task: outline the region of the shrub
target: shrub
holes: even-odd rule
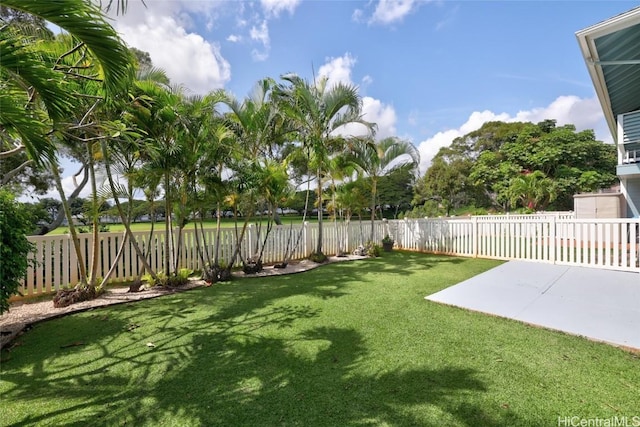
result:
[[[0,315],[9,309],[9,299],[12,295],[19,294],[19,288],[29,266],[36,263],[27,257],[34,249],[34,245],[28,241],[26,235],[31,226],[26,210],[20,204],[16,202],[12,194],[4,190],[0,190]]]
[[[365,246],[365,252],[367,256],[372,257],[379,257],[381,254],[381,246],[371,241],[368,241]]]
[[[185,268],[181,268],[178,272],[167,277],[163,272],[157,273],[157,281],[149,274],[145,274],[142,278],[148,285],[152,287],[156,286],[173,287],[178,287],[186,285],[189,281],[190,274],[193,274],[193,270]]]
[[[221,260],[218,264],[207,264],[203,270],[203,280],[210,284],[218,282],[227,281],[231,279],[231,274],[230,269],[228,269],[225,261]]]
[[[327,256],[323,253],[314,252],[309,255],[308,259],[316,263],[323,263],[327,261]]]

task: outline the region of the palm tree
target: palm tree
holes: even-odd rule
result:
[[[327,165],[327,170],[325,177],[329,184],[330,193],[330,200],[327,205],[327,209],[333,219],[334,225],[337,235],[338,240],[337,251],[337,256],[344,256],[344,249],[348,248],[348,240],[344,241],[345,245],[343,248],[343,241],[339,236],[338,219],[340,219],[343,227],[343,235],[348,236],[347,228],[348,230],[350,216],[343,215],[344,211],[343,207],[338,202],[338,184],[351,178],[357,170],[357,164],[353,161],[353,157],[346,153],[341,153],[331,157]]]
[[[172,216],[172,207],[175,195],[174,174],[180,165],[180,157],[184,149],[182,142],[178,137],[178,130],[181,124],[180,109],[183,102],[183,97],[180,89],[168,87],[152,81],[137,81],[135,85],[131,106],[128,112],[128,119],[146,134],[143,164],[142,168],[147,178],[156,178],[164,190],[165,224],[164,249],[164,264],[163,268],[165,276],[169,277],[173,271],[172,254],[173,247]]]
[[[513,207],[519,203],[525,208],[532,211],[544,210],[548,204],[555,200],[557,196],[557,184],[550,178],[545,175],[542,171],[537,170],[529,173],[523,173],[519,176],[511,180],[508,188],[509,200]]]
[[[39,166],[49,162],[68,219],[81,275],[80,288],[88,286],[84,259],[61,184],[56,155],[55,141],[76,139],[86,143],[87,165],[92,187],[93,212],[97,211],[97,204],[94,165],[96,135],[101,132],[98,120],[94,120],[99,104],[105,99],[111,99],[124,92],[132,75],[132,59],[127,48],[104,17],[100,9],[91,2],[82,0],[39,1],[1,0],[0,5],[23,12],[57,25],[68,33],[51,40],[50,34],[42,38],[43,32],[24,32],[22,26],[0,25],[0,110],[1,148],[0,159],[25,151],[30,161]],[[97,248],[98,242],[94,235],[89,288],[95,286]]]
[[[377,186],[379,178],[386,175],[399,168],[404,167],[408,167],[415,170],[419,164],[419,152],[410,142],[402,140],[396,137],[389,137],[379,141],[365,140],[359,141],[353,148],[353,160],[364,174],[368,176],[371,186],[371,230],[370,239],[374,240],[374,228],[377,202]]]
[[[338,134],[346,125],[355,124],[361,124],[366,129],[371,132],[375,129],[375,125],[364,120],[361,111],[361,100],[356,86],[339,83],[329,87],[327,78],[323,77],[313,84],[295,75],[289,74],[282,77],[286,84],[278,87],[276,93],[280,108],[291,121],[296,131],[298,140],[303,144],[301,148],[307,155],[309,160],[313,157],[313,173],[315,177],[317,188],[318,212],[318,238],[314,258],[319,259],[325,259],[322,251],[323,241],[322,223],[323,219],[322,184],[327,165],[332,154],[340,151],[344,142],[348,137],[342,137]]]
[[[175,271],[178,270],[179,251],[181,247],[182,233],[187,217],[195,210],[201,209],[206,198],[200,189],[204,187],[201,185],[211,177],[211,168],[215,167],[216,163],[210,163],[212,159],[210,155],[221,151],[219,146],[223,140],[227,138],[229,132],[220,116],[216,110],[216,106],[227,98],[222,91],[215,91],[203,97],[195,96],[184,99],[180,111],[180,125],[175,135],[183,148],[173,178],[177,191],[176,198],[178,202],[175,211],[179,232],[177,238],[177,250],[175,262]]]
[[[284,137],[290,130],[283,116],[276,103],[272,101],[271,97],[275,82],[271,79],[262,79],[255,85],[251,94],[241,102],[229,94],[224,102],[231,110],[227,116],[229,128],[235,133],[241,144],[243,154],[250,158],[271,157],[274,151],[274,147],[282,143]]]
[[[32,161],[39,163],[44,159],[55,161],[55,147],[48,137],[56,124],[68,118],[76,109],[76,97],[73,91],[74,86],[68,84],[69,79],[83,78],[102,81],[106,96],[112,96],[122,92],[127,86],[132,74],[132,59],[127,48],[116,32],[106,20],[98,6],[89,1],[81,0],[58,0],[54,2],[13,0],[1,0],[0,5],[25,12],[55,24],[70,34],[76,42],[73,47],[61,55],[56,57],[42,47],[48,45],[35,42],[34,38],[10,26],[0,26],[0,45],[0,126],[3,130],[3,144],[1,158],[26,150]],[[87,52],[86,57],[95,61],[95,67],[86,68],[86,64],[70,64],[65,58]],[[6,139],[12,145],[7,149]]]
[[[283,168],[275,158],[278,146],[284,141],[284,137],[289,131],[289,123],[284,117],[272,97],[275,82],[271,79],[263,79],[256,84],[251,94],[241,102],[232,96],[228,96],[225,102],[231,111],[226,115],[228,128],[233,132],[236,143],[228,166],[233,173],[233,181],[236,192],[245,206],[245,219],[240,234],[236,233],[236,249],[228,267],[230,268],[239,252],[240,243],[244,235],[249,220],[257,208],[259,202],[265,203],[270,213],[267,235],[271,229],[271,223],[276,213],[280,197],[285,190],[282,185]],[[256,247],[255,254],[258,260],[262,254]],[[285,184],[289,177],[284,173]]]
[[[132,91],[133,100],[126,99],[112,106],[118,119],[117,124],[121,127],[120,131],[111,133],[121,137],[112,139],[108,146],[103,139],[101,145],[104,164],[111,192],[115,205],[125,229],[125,237],[122,241],[122,250],[128,238],[142,265],[135,280],[139,280],[145,271],[157,282],[157,274],[150,266],[150,261],[146,260],[152,246],[155,226],[155,200],[158,196],[159,176],[143,174],[142,166],[148,141],[143,130],[138,130],[136,122],[136,115],[131,113],[132,105],[139,105],[135,96],[136,90]],[[151,223],[146,248],[141,249],[133,235],[130,225],[133,212],[135,187],[141,189],[145,195],[148,205],[148,212],[151,217]],[[136,81],[141,82],[146,81],[166,86],[170,83],[164,70],[152,67],[142,69],[138,67],[136,71]],[[126,186],[116,186],[113,178],[112,169],[126,179]],[[128,202],[126,213],[122,207],[119,198],[126,198]],[[122,254],[119,249],[118,255]]]

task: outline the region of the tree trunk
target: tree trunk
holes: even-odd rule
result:
[[[4,175],[0,181],[0,187],[4,186],[5,185],[23,169],[29,165],[33,163],[33,160],[27,160],[17,167],[11,171]]]
[[[56,217],[51,223],[41,226],[40,230],[38,230],[38,235],[44,235],[60,226],[65,218],[66,217],[66,213],[64,209],[61,209],[58,213]],[[81,182],[74,190],[68,198],[67,201],[70,202],[77,198],[80,193],[88,182],[88,177],[89,175],[85,166],[83,166],[80,170],[76,175],[77,175],[81,172],[84,172],[83,178]]]
[[[237,223],[236,226],[236,244],[231,258],[226,268],[228,273],[230,273],[233,266],[239,254],[240,255],[242,240],[244,237],[246,230],[248,224],[250,219],[250,214],[244,218],[245,220],[240,234],[238,237],[237,228]]]
[[[318,212],[318,237],[316,251],[317,254],[322,254],[323,240],[323,210],[322,193],[321,172],[318,168],[316,177],[317,179],[317,190]]]
[[[101,144],[101,148],[103,153],[103,157],[105,161],[105,169],[110,188],[114,197],[114,201],[122,222],[125,228],[125,236],[128,236],[130,244],[133,246],[134,250],[144,269],[148,271],[155,280],[157,280],[157,275],[150,267],[144,254],[141,250],[131,231],[129,217],[125,215],[117,195],[108,157],[108,151],[104,140]],[[112,267],[113,268],[121,255],[121,251],[118,251],[118,255],[114,261]],[[110,268],[109,274],[103,279],[104,283],[112,272]],[[132,209],[132,200],[130,196],[129,205],[129,209]],[[153,222],[152,224],[151,233],[153,233]]]
[[[170,246],[170,241],[171,235],[170,231],[171,225],[171,212],[169,200],[169,171],[165,171],[164,175],[165,197],[165,237],[164,248],[165,252],[164,261],[164,269],[165,277],[169,278],[171,265]]]
[[[92,289],[96,287],[98,261],[98,257],[100,249],[99,233],[98,226],[98,206],[97,185],[95,175],[95,166],[93,154],[93,143],[87,143],[88,167],[91,189],[91,210],[92,232],[92,245],[90,266],[91,268],[88,280],[88,287]]]
[[[214,263],[217,267],[219,264],[219,252],[220,244],[221,222],[221,203],[217,201],[216,224],[215,249],[214,258]]]
[[[54,177],[55,184],[61,198],[62,205],[68,222],[69,222],[69,230],[73,243],[79,269],[80,281],[79,285],[82,287],[87,287],[87,273],[83,255],[81,249],[77,232],[74,223],[70,207],[65,196],[57,164],[52,165],[52,170]]]
[[[376,179],[372,177],[372,188],[371,195],[372,193],[371,206],[371,224],[370,241],[374,241],[375,221],[375,217],[376,199],[377,183]]]

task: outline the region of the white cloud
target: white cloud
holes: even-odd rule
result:
[[[237,35],[232,34],[228,36],[226,40],[234,43],[242,41],[242,37],[238,35]]]
[[[362,99],[362,111],[364,120],[377,124],[377,129],[376,138],[381,139],[390,136],[394,136],[396,131],[395,127],[397,119],[393,106],[384,104],[382,101],[365,95]],[[327,58],[327,62],[320,67],[318,71],[319,76],[327,77],[327,84],[329,88],[337,83],[353,85],[352,76],[352,70],[357,61],[351,54],[347,52],[343,56],[335,58]],[[340,133],[344,135],[365,135],[366,129],[361,125],[349,125],[340,130]],[[370,83],[374,80],[368,75],[363,78],[363,82]]]
[[[363,97],[362,102],[362,115],[364,120],[373,123],[377,124],[375,139],[379,140],[387,137],[396,135],[396,123],[397,119],[395,111],[392,106],[384,104],[379,100],[369,97]],[[363,136],[367,134],[367,128],[360,124],[350,124],[339,129],[338,134],[349,136]]]
[[[270,54],[266,51],[261,51],[257,49],[253,49],[251,52],[252,58],[254,61],[259,62],[265,61],[268,59],[269,55]]]
[[[357,61],[351,54],[347,52],[343,56],[335,58],[327,58],[327,62],[320,67],[318,71],[318,76],[325,77],[328,79],[327,84],[330,87],[338,83],[349,84],[353,84],[351,77],[352,68],[354,67]]]
[[[603,119],[603,113],[599,102],[596,97],[586,99],[582,99],[576,96],[560,96],[548,106],[543,108],[538,108],[528,111],[521,111],[517,113],[514,120],[519,121],[524,121],[539,122],[546,119],[557,119],[557,125],[574,124],[578,130],[591,129],[595,129],[597,137],[607,143],[612,143],[613,140]]]
[[[187,31],[190,25],[189,12],[206,13],[205,6],[199,2],[152,2],[147,9],[131,1],[127,13],[116,17],[115,26],[127,44],[149,53],[155,66],[164,69],[173,84],[181,84],[195,93],[201,94],[224,86],[231,78],[231,67],[227,60],[222,56],[219,45],[208,41],[198,34]]]
[[[397,119],[394,108],[390,105],[386,105],[379,100],[369,97],[363,97],[363,113],[364,119],[377,124],[376,139],[384,139],[384,138],[396,135],[396,127],[395,127]]]
[[[297,7],[300,3],[300,0],[261,0],[261,5],[264,11],[267,16],[271,16],[278,17],[282,11],[286,11],[292,15]]]
[[[250,31],[250,35],[251,39],[261,42],[267,48],[270,44],[269,32],[266,20],[263,20],[259,27],[253,26]]]
[[[405,16],[416,10],[422,1],[416,0],[380,0],[374,12],[369,21],[370,24],[378,23],[384,25],[395,23],[403,20]]]
[[[352,15],[352,20],[359,23],[363,21],[363,19],[364,11],[361,9],[355,9]]]
[[[237,27],[239,28],[243,28],[247,26],[248,25],[248,21],[244,19],[240,18],[238,18],[236,22]]]
[[[262,44],[263,50],[253,49],[252,52],[252,58],[256,61],[263,61],[267,59],[269,55],[270,45],[270,41],[268,25],[266,20],[263,20],[261,24],[257,27],[253,26],[250,31],[250,38]]]
[[[459,137],[478,129],[485,123],[489,121],[497,121],[512,122],[519,121],[536,123],[548,119],[555,119],[558,126],[569,124],[575,124],[577,131],[593,129],[598,139],[608,143],[614,142],[607,127],[597,97],[584,99],[574,96],[561,96],[545,107],[521,111],[512,116],[507,113],[495,113],[491,111],[473,112],[466,121],[459,128],[446,130],[437,133],[433,136],[419,143],[418,147],[421,157],[420,170],[422,174],[428,169],[433,158],[442,147],[449,146],[455,138]]]

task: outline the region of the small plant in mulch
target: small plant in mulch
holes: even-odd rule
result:
[[[54,295],[53,302],[54,307],[59,308],[66,307],[79,302],[91,300],[96,298],[104,291],[95,287],[75,287],[77,288],[61,289]]]
[[[316,263],[324,263],[326,262],[328,258],[327,257],[324,253],[320,252],[314,252],[309,255],[308,259]]]
[[[371,241],[368,241],[365,246],[364,248],[365,250],[365,254],[370,257],[379,257],[381,254],[382,249],[381,246]]]
[[[245,262],[243,262],[243,267],[242,269],[245,274],[256,274],[262,271],[263,269],[263,265],[261,259],[250,258]]]
[[[203,270],[203,279],[206,283],[210,284],[215,283],[218,281],[219,274],[221,270],[221,266],[213,264],[215,265],[206,265]]]
[[[149,274],[143,275],[143,280],[151,287],[158,286],[169,287],[174,288],[183,286],[189,283],[189,277],[193,274],[193,270],[184,268],[181,268],[177,273],[167,276],[163,273],[158,273],[155,278]]]
[[[231,271],[227,266],[227,264],[223,261],[218,262],[220,263],[207,264],[203,270],[203,279],[206,283],[211,284],[215,283],[220,282],[228,281],[232,279],[232,275]]]
[[[181,287],[185,285],[189,282],[189,277],[193,274],[193,270],[182,268],[176,273],[166,278],[162,284],[163,286],[175,288],[176,287]]]
[[[127,289],[128,294],[129,293],[134,293],[141,292],[143,289],[143,284],[142,280],[137,280],[130,284],[128,291]]]

